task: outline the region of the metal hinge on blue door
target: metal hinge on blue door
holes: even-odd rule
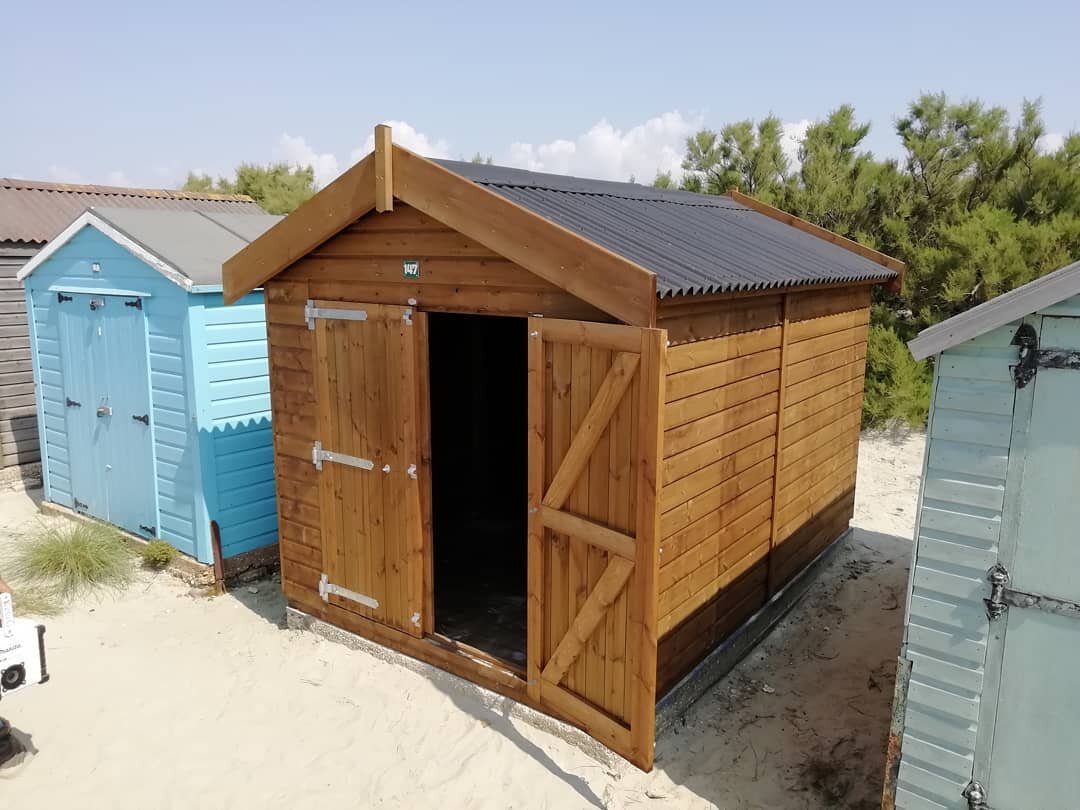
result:
[[[984,601],[988,618],[992,621],[999,619],[1006,613],[1009,607],[1035,609],[1067,617],[1080,619],[1080,603],[1040,594],[1034,594],[1009,588],[1010,575],[1007,569],[999,563],[987,571],[987,578],[991,585],[991,596]]]
[[[1034,378],[1039,368],[1046,368],[1080,370],[1080,351],[1054,348],[1044,349],[1039,348],[1039,338],[1034,327],[1028,323],[1022,323],[1011,341],[1012,345],[1018,346],[1018,362],[1010,367],[1017,388],[1023,388]]]

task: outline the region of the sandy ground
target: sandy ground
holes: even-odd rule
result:
[[[201,598],[167,575],[143,574],[126,593],[83,600],[47,622],[51,682],[5,698],[2,711],[36,753],[16,767],[0,770],[0,806],[16,808],[306,808],[310,807],[575,808],[765,808],[874,807],[878,801],[923,439],[919,433],[863,437],[854,532],[813,590],[770,637],[688,713],[684,723],[658,740],[656,769],[650,774],[604,767],[562,740],[503,716],[409,671],[307,634],[282,629],[284,604],[275,581],[264,581],[221,598]],[[30,496],[11,493],[0,496],[0,543],[16,542],[17,532],[38,518]]]

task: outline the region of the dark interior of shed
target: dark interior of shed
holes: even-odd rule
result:
[[[519,318],[433,313],[429,315],[429,363],[432,463],[432,523],[434,554],[434,619],[436,632],[517,665],[524,665],[526,644],[527,530],[527,320]]]

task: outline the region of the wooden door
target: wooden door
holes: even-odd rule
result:
[[[657,540],[658,463],[661,440],[659,411],[663,398],[664,331],[626,326],[536,318],[529,320],[529,387],[530,459],[529,484],[528,689],[538,704],[578,725],[644,769],[652,768],[656,668]]]
[[[422,545],[418,475],[416,360],[416,336],[412,309],[396,306],[313,301],[308,303],[308,323],[315,333],[319,438],[313,449],[313,461],[319,470],[324,569],[320,591],[324,601],[419,637],[423,626]]]

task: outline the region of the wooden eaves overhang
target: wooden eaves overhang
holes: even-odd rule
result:
[[[627,324],[650,327],[656,325],[656,277],[653,272],[535,213],[392,142],[390,127],[379,125],[375,133],[375,150],[295,211],[227,261],[223,267],[224,302],[231,303],[268,281],[331,237],[371,211],[391,210],[396,198]]]

